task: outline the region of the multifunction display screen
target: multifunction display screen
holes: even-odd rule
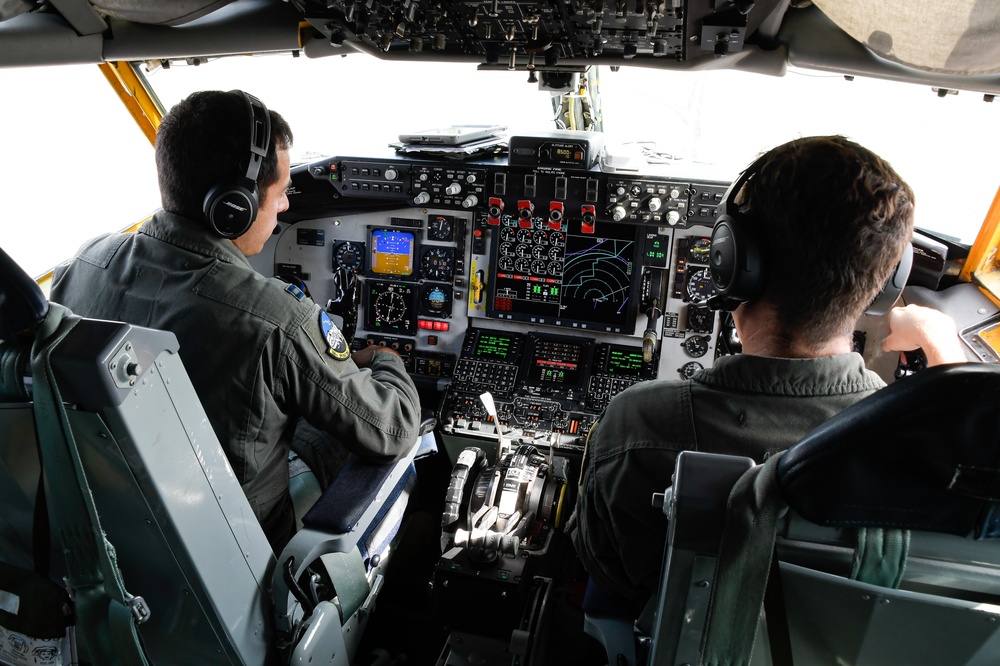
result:
[[[520,228],[516,219],[505,215],[499,228],[495,230],[492,246],[492,269],[487,314],[491,317],[628,334],[634,333],[639,283],[637,228],[624,225],[607,225],[593,234],[582,234],[579,222],[564,225],[562,230],[545,229],[540,219],[534,220],[532,228]]]
[[[370,269],[373,274],[406,277],[413,275],[415,269],[416,241],[414,232],[389,229],[375,229],[371,231],[370,246]]]

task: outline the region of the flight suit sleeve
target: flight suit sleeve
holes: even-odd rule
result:
[[[286,339],[282,355],[284,402],[315,427],[332,435],[349,451],[366,458],[388,462],[401,456],[416,441],[421,415],[419,397],[401,359],[393,353],[378,353],[367,368],[359,368],[352,359],[343,337],[319,306],[314,305],[313,310]]]

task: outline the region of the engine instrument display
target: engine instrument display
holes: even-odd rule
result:
[[[370,239],[370,269],[373,274],[406,277],[412,276],[415,268],[416,246],[416,238],[413,232],[393,229],[372,229]]]
[[[583,234],[577,222],[566,231],[548,230],[537,220],[534,229],[512,229],[518,220],[506,217],[493,243],[491,291],[487,311],[488,316],[544,324],[553,324],[627,334],[634,333],[639,285],[637,228],[629,226],[608,227],[603,234]]]
[[[527,382],[535,386],[557,386],[565,388],[572,388],[582,384],[586,374],[585,370],[589,367],[592,353],[593,342],[576,338],[563,338],[532,336],[527,372]]]
[[[384,282],[368,279],[365,284],[365,327],[371,331],[389,332],[410,335],[415,335],[417,328],[416,315],[416,293],[414,285],[398,282]]]

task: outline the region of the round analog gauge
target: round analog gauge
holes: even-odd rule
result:
[[[703,237],[695,240],[691,245],[689,251],[690,260],[695,263],[705,264],[709,264],[711,239]]]
[[[502,227],[500,231],[500,237],[502,241],[506,242],[511,243],[515,242],[516,237],[516,233],[514,229],[507,227]]]
[[[709,268],[702,268],[689,273],[686,289],[688,300],[692,302],[701,303],[705,301],[716,293]]]
[[[692,360],[691,362],[685,363],[678,371],[681,377],[685,379],[690,379],[699,371],[703,369],[703,367],[701,363]]]
[[[538,230],[533,233],[533,242],[536,244],[548,244],[548,236],[546,231],[542,230]]]
[[[518,227],[518,217],[505,212],[501,219],[501,223],[503,227],[515,228]]]
[[[709,338],[705,336],[693,336],[686,339],[683,344],[684,349],[687,354],[692,357],[697,358],[704,356],[708,352],[709,342]]]
[[[515,271],[521,273],[528,273],[530,268],[530,263],[529,259],[525,258],[519,258],[515,260]]]
[[[439,286],[435,285],[430,285],[424,289],[421,295],[421,302],[426,312],[433,315],[442,316],[449,314],[450,296],[446,290]]]
[[[515,249],[515,253],[518,257],[527,258],[531,256],[531,246],[524,244],[518,244]]]
[[[537,244],[532,247],[532,257],[536,259],[541,259],[546,257],[547,255],[545,248]]]
[[[522,243],[530,244],[532,241],[532,233],[530,229],[519,229],[517,233],[517,242]]]
[[[556,276],[560,276],[562,273],[562,264],[557,261],[550,261],[547,268],[549,274]]]
[[[425,250],[421,260],[422,272],[422,276],[426,279],[442,281],[447,281],[451,279],[453,273],[454,261],[454,248],[432,247]]]
[[[447,241],[452,239],[453,229],[452,217],[440,216],[431,216],[428,221],[428,234],[431,239],[443,241]]]
[[[511,271],[514,267],[514,259],[508,256],[504,256],[499,259],[498,266],[499,270],[506,272]]]
[[[499,252],[501,256],[514,256],[514,244],[507,242],[502,242],[499,247]]]
[[[546,262],[540,259],[532,261],[531,266],[531,273],[536,274],[546,274]]]
[[[550,243],[555,246],[561,246],[565,244],[565,234],[561,232],[556,231],[549,234],[548,238]]]
[[[376,298],[374,305],[375,314],[379,321],[389,324],[396,324],[402,321],[407,314],[407,304],[403,295],[395,291],[386,291],[379,294]]]
[[[364,247],[359,243],[348,241],[338,245],[334,253],[334,260],[335,268],[341,268],[355,272],[360,272],[363,268],[365,252]]]
[[[561,259],[561,250],[557,247],[551,247],[548,251],[548,258],[552,260],[557,260]]]

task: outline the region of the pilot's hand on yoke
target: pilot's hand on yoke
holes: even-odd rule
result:
[[[889,334],[881,344],[882,350],[904,352],[922,349],[927,360],[927,366],[968,361],[959,340],[956,324],[951,317],[933,308],[911,304],[904,307],[893,308],[888,314]]]

